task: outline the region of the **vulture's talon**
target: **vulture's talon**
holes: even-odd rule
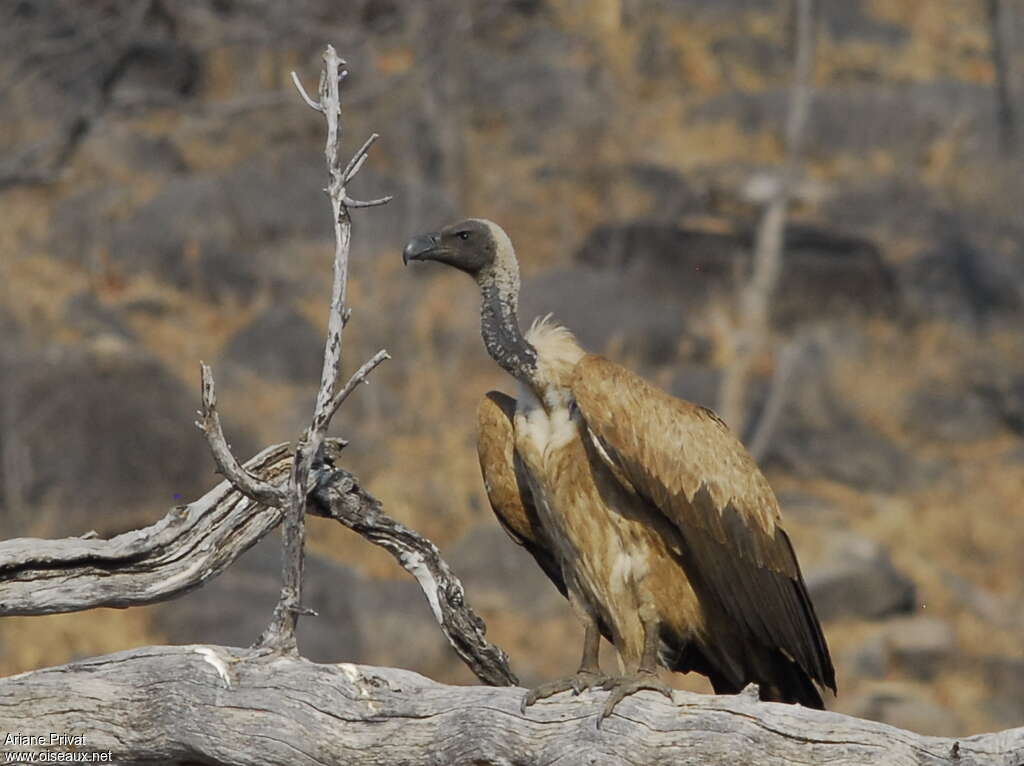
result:
[[[521,712],[525,713],[527,708],[539,701],[563,692],[571,691],[575,697],[587,689],[602,688],[613,680],[610,677],[600,673],[586,670],[582,670],[570,677],[547,682],[529,691],[523,698],[521,705]]]
[[[529,691],[524,696],[521,705],[521,712],[525,714],[527,708],[533,705],[540,700],[550,697],[561,692],[572,690],[572,679],[560,679],[558,680],[545,683]]]
[[[628,696],[643,690],[650,690],[660,693],[671,701],[673,700],[672,688],[660,680],[656,673],[651,671],[640,670],[633,674],[611,679],[601,687],[610,690],[609,697],[597,721],[597,728],[601,728],[603,721],[611,715],[617,705]]]
[[[599,672],[580,670],[571,680],[573,694],[578,696],[584,691],[592,689],[603,689],[606,685],[612,681],[611,677]]]

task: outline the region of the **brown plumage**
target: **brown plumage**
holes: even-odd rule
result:
[[[531,554],[562,595],[566,595],[566,588],[560,567],[552,552],[553,548],[540,522],[520,460],[515,456],[514,441],[514,421],[516,400],[496,390],[485,395],[478,408],[478,455],[485,487],[491,504],[501,525],[513,541],[522,546]]]
[[[569,331],[542,319],[522,336],[514,313],[519,285],[514,253],[505,233],[491,222],[471,220],[409,243],[406,258],[441,261],[472,274],[482,289],[483,339],[493,358],[522,383],[519,401],[498,392],[489,393],[478,409],[480,463],[491,506],[511,538],[525,547],[571,604],[586,628],[582,666],[574,678],[549,683],[527,695],[526,704],[558,691],[602,686],[613,691],[603,715],[625,696],[643,688],[668,691],[654,676],[655,662],[681,672],[693,670],[707,675],[718,693],[737,692],[752,681],[760,685],[762,698],[824,707],[815,682],[836,689],[832,662],[771,488],[743,446],[712,411],[675,398],[609,360],[583,352]],[[626,677],[605,677],[596,665],[599,634],[616,645]]]

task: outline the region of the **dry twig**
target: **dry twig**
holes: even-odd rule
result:
[[[327,45],[319,85],[319,101],[314,101],[304,89],[296,73],[292,72],[292,80],[305,103],[325,116],[327,127],[325,155],[330,180],[326,191],[330,199],[334,222],[335,246],[332,291],[321,379],[311,424],[299,439],[286,489],[270,486],[244,471],[230,451],[221,429],[217,412],[214,381],[209,367],[202,365],[203,407],[198,425],[205,434],[219,469],[235,486],[253,500],[284,509],[282,592],[270,623],[257,642],[257,646],[287,653],[297,653],[295,631],[298,615],[310,612],[302,606],[302,571],[304,552],[306,507],[311,465],[323,446],[326,432],[339,407],[360,382],[366,382],[368,374],[389,356],[383,349],[360,368],[340,391],[338,386],[341,364],[342,332],[351,312],[345,304],[351,231],[349,208],[387,204],[391,197],[365,202],[353,199],[347,194],[347,187],[364,163],[377,136],[371,136],[343,168],[339,160],[341,137],[340,85],[347,73],[333,46]]]
[[[333,46],[328,45],[324,53],[319,88],[319,102],[313,102],[293,72],[293,80],[303,99],[311,107],[324,114],[327,124],[325,154],[330,181],[327,189],[333,213],[336,246],[334,261],[332,292],[322,375],[311,424],[299,440],[289,482],[283,531],[283,582],[281,595],[270,624],[258,641],[258,646],[291,653],[297,652],[295,631],[298,615],[305,611],[302,605],[302,576],[308,479],[313,460],[322,447],[331,419],[348,393],[388,356],[383,350],[355,374],[342,391],[340,398],[336,398],[341,363],[342,333],[346,320],[346,293],[351,227],[348,208],[354,205],[347,193],[346,186],[356,173],[350,169],[361,167],[372,140],[363,145],[343,171],[340,166],[341,116],[340,85],[347,73]],[[360,203],[359,207],[387,203],[389,197],[370,203]]]
[[[258,478],[241,466],[232,452],[223,432],[216,406],[216,392],[212,372],[207,364],[201,362],[201,391],[202,409],[199,413],[202,419],[194,423],[205,435],[220,473],[236,488],[252,500],[273,507],[280,507],[284,501],[285,495],[282,489]]]

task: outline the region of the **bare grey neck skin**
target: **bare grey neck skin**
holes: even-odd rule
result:
[[[511,282],[487,276],[479,280],[482,297],[481,312],[481,334],[488,353],[500,366],[519,381],[532,386],[537,372],[537,351],[523,336],[520,330],[517,314],[518,290],[518,279]]]

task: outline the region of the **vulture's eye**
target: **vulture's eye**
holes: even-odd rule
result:
[[[469,239],[470,235],[470,231],[459,231],[456,235],[459,239],[464,241]]]

